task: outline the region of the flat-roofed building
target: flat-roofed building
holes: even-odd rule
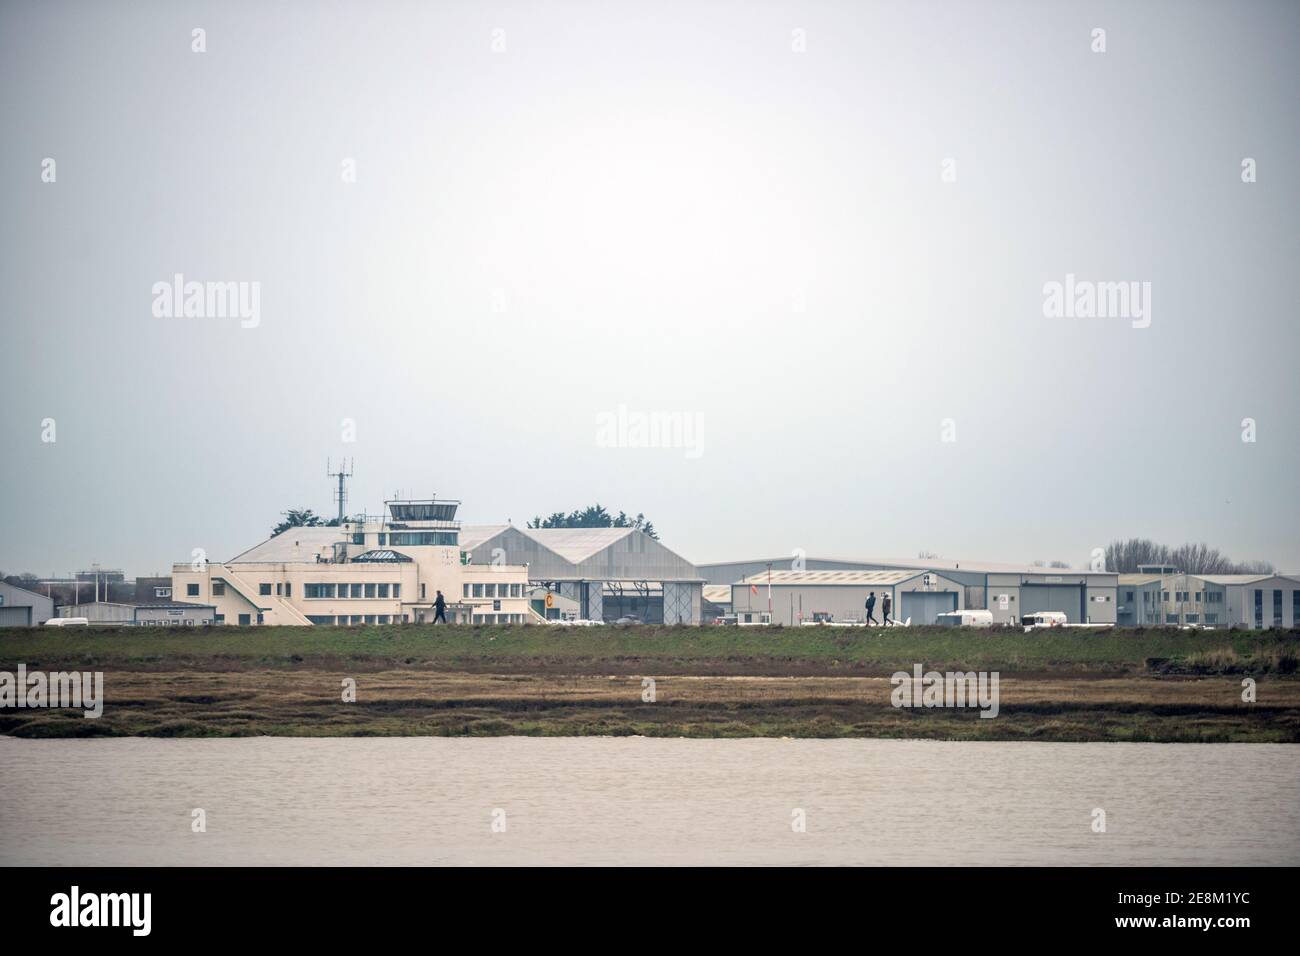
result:
[[[57,615],[62,618],[85,618],[91,625],[130,625],[133,621],[135,605],[106,601],[96,601],[77,604],[58,606]]]
[[[1119,626],[1132,627],[1158,626],[1163,623],[1162,578],[1159,574],[1119,574],[1118,579],[1118,594],[1116,612],[1116,622]]]
[[[1200,583],[1205,596],[1207,608],[1213,607],[1217,620],[1203,622],[1214,626],[1241,627],[1255,629],[1300,627],[1300,576],[1275,574],[1239,575],[1193,575],[1189,576]]]
[[[137,576],[134,581],[135,595],[135,603],[139,605],[163,604],[172,599],[172,579],[168,576]]]
[[[134,609],[132,622],[138,626],[157,626],[178,627],[209,626],[215,624],[216,610],[215,606],[172,602],[168,603],[137,605]]]

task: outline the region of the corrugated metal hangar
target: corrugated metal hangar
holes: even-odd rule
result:
[[[858,622],[865,619],[865,602],[872,593],[878,598],[873,619],[883,623],[883,598],[888,595],[892,603],[892,618],[901,622],[910,619],[913,625],[935,623],[939,614],[964,608],[965,588],[960,583],[935,572],[908,570],[867,571],[853,570],[771,571],[765,569],[732,585],[732,611],[736,613],[771,611],[771,623],[796,626],[808,621]]]
[[[54,604],[50,597],[0,581],[0,627],[27,627],[40,625],[54,616]]]
[[[583,620],[614,621],[631,617],[642,623],[693,624],[701,623],[703,578],[692,564],[640,530],[625,528],[534,529],[505,525],[465,526],[461,532],[461,547],[475,564],[528,565],[529,582],[552,587],[562,596],[578,603]]]
[[[1025,614],[1048,610],[1065,612],[1069,623],[1116,623],[1119,574],[985,563],[932,560],[902,561],[860,561],[816,558],[799,555],[772,559],[724,562],[697,565],[698,571],[711,584],[732,584],[734,612],[745,608],[766,611],[766,591],[760,601],[750,588],[763,584],[770,567],[775,588],[778,578],[792,585],[797,581],[788,575],[827,575],[820,581],[810,576],[799,580],[803,587],[847,588],[845,595],[833,601],[839,621],[855,600],[859,617],[863,599],[857,598],[862,583],[850,577],[835,579],[834,574],[889,572],[904,574],[908,583],[925,574],[936,576],[959,592],[958,604],[934,610],[949,598],[903,598],[904,593],[924,592],[925,588],[903,587],[894,598],[894,619],[906,620],[908,616],[901,602],[907,600],[913,612],[913,624],[932,623],[939,612],[950,610],[989,609],[995,623],[1017,623]],[[791,615],[788,592],[784,592],[785,606],[773,599],[773,622],[798,622],[798,609]],[[821,590],[807,593],[807,599],[832,606]],[[811,620],[811,610],[805,600],[805,620]],[[891,587],[889,582],[877,581],[880,586]],[[745,605],[746,595],[753,603]]]

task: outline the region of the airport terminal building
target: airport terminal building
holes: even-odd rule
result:
[[[177,600],[214,606],[216,623],[247,625],[345,625],[433,622],[438,591],[443,594],[447,622],[470,624],[523,623],[533,615],[527,594],[528,576],[526,567],[502,563],[476,566],[463,561],[456,501],[430,499],[386,501],[386,514],[378,518],[363,517],[332,527],[292,527],[224,563],[198,562],[173,566],[173,594]]]
[[[548,591],[583,619],[595,621],[635,620],[642,623],[699,624],[701,619],[703,579],[693,565],[638,529],[624,528],[524,529],[510,525],[462,526],[456,518],[459,500],[389,500],[383,517],[359,517],[336,526],[293,527],[224,562],[179,563],[172,568],[172,594],[177,601],[213,606],[216,623],[246,625],[347,625],[433,622],[438,591],[443,593],[447,622],[475,625],[542,623],[547,619],[544,596],[540,613],[534,602]]]

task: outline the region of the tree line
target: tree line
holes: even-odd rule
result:
[[[1179,571],[1192,574],[1271,574],[1276,570],[1271,562],[1260,560],[1235,561],[1216,548],[1212,548],[1205,543],[1188,543],[1172,548],[1145,538],[1115,539],[1105,548],[1105,567],[1108,572],[1136,573],[1140,565],[1159,565],[1175,567]]]
[[[536,529],[557,528],[597,528],[601,527],[632,528],[643,532],[652,538],[659,539],[652,523],[641,512],[632,517],[621,511],[615,516],[597,502],[596,504],[569,513],[555,512],[545,518],[538,516],[527,523],[527,527]]]
[[[622,510],[613,516],[603,505],[597,504],[567,513],[555,512],[545,518],[537,516],[526,524],[530,528],[597,528],[601,527],[630,528],[644,532],[651,538],[658,539],[658,535],[652,523],[641,512],[632,517]],[[284,517],[271,531],[272,537],[295,527],[332,527],[340,525],[338,518],[324,519],[309,508],[294,508],[283,512]]]

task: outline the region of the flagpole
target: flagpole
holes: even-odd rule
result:
[[[771,622],[772,616],[771,567],[772,567],[770,561],[767,565],[767,591],[769,623]]]

